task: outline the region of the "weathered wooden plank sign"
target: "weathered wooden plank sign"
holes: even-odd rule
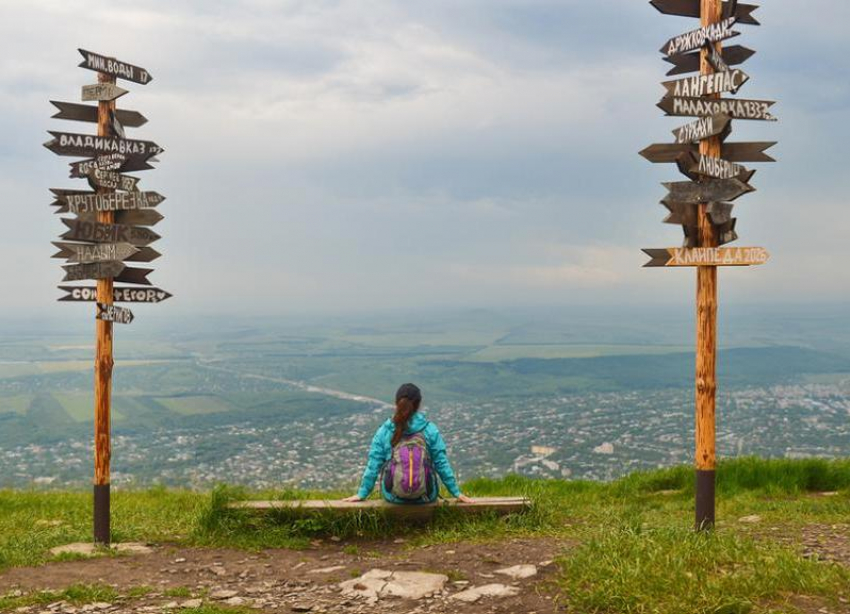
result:
[[[54,137],[45,143],[46,147],[58,155],[69,156],[95,157],[100,155],[116,153],[131,156],[139,156],[143,158],[149,158],[163,152],[165,150],[152,141],[138,140],[53,131],[47,131]]]
[[[173,295],[159,288],[135,288],[115,287],[113,290],[113,302],[142,303],[154,304],[162,302],[173,296]],[[58,289],[68,294],[58,299],[58,301],[65,302],[97,302],[97,287],[92,287],[60,286]]]
[[[60,200],[66,203],[69,211],[76,214],[90,212],[139,210],[154,208],[166,199],[157,192],[149,191],[147,192],[120,192],[89,194],[69,194],[61,196]]]
[[[691,203],[667,202],[661,202],[668,209],[669,213],[663,220],[663,223],[679,225],[693,228],[698,226],[699,205]],[[731,215],[734,207],[732,203],[712,202],[707,204],[707,211],[713,225],[718,226],[729,223],[732,219]]]
[[[712,179],[702,182],[687,181],[683,182],[666,182],[662,184],[670,191],[662,202],[667,203],[686,203],[695,204],[719,201],[732,201],[747,193],[755,191],[753,187],[734,178],[732,179]]]
[[[694,143],[712,136],[723,135],[721,138],[725,137],[731,129],[731,119],[728,115],[722,114],[712,116],[704,117],[672,131],[678,144],[690,143]]]
[[[97,158],[70,163],[70,177],[74,178],[87,179],[89,171],[93,168],[115,172],[131,172],[149,170],[154,168],[151,164],[152,158],[144,158],[137,156],[123,156],[120,154],[113,154],[109,156],[100,156]],[[124,160],[120,163],[118,160]]]
[[[51,117],[57,119],[95,123],[98,121],[96,106],[85,105],[73,103],[54,101],[50,101],[59,111]],[[147,119],[139,112],[128,110],[123,110],[115,109],[114,114],[115,118],[125,127],[137,128],[147,123]]]
[[[665,57],[664,60],[675,65],[667,73],[668,76],[700,71],[700,52],[695,52],[669,57]],[[738,45],[733,45],[723,49],[721,55],[722,60],[727,66],[733,66],[742,64],[753,55],[755,51],[746,47]]]
[[[152,286],[151,282],[147,278],[148,275],[153,272],[153,269],[128,267],[126,265],[120,274],[114,277],[115,282],[149,286]]]
[[[128,243],[107,243],[81,244],[62,242],[52,242],[60,251],[51,257],[66,259],[67,261],[85,264],[114,261],[123,261],[140,252],[140,249]]]
[[[119,60],[81,49],[78,50],[84,59],[78,66],[87,69],[144,85],[150,82],[153,78],[147,70]]]
[[[691,158],[692,162],[689,171],[697,175],[719,179],[729,179],[736,178],[744,183],[748,182],[754,174],[756,170],[749,170],[744,166],[719,158],[697,154]]]
[[[164,216],[154,209],[139,209],[141,210],[118,211],[114,211],[114,223],[121,225],[140,226],[154,226],[164,219]],[[80,213],[78,217],[81,221],[88,222],[97,222],[97,212],[92,211]]]
[[[767,121],[777,121],[768,111],[775,101],[736,99],[709,99],[693,97],[665,97],[657,105],[669,116],[691,116],[702,117],[720,114],[725,114],[734,119],[758,120]]]
[[[141,247],[133,254],[124,259],[128,262],[140,262],[149,263],[161,257],[161,253],[150,247]]]
[[[722,146],[722,157],[731,162],[775,162],[774,158],[763,152],[774,146],[777,142],[737,142],[733,143],[725,142]],[[652,144],[638,153],[652,163],[676,163],[678,158],[684,153],[698,153],[698,149],[695,145],[685,144]]]
[[[663,14],[699,18],[700,16],[700,0],[651,0],[650,4]],[[758,5],[736,3],[734,14],[738,24],[757,25],[761,24],[751,15],[755,10],[759,8]],[[730,16],[730,8],[733,3],[726,1],[723,7],[723,14]]]
[[[98,83],[96,84],[86,85],[82,86],[81,95],[82,102],[101,101],[112,101],[128,93],[128,91],[111,83]]]
[[[707,55],[707,59],[712,68],[717,72],[727,73],[732,70],[723,58],[722,54],[717,52],[717,50],[713,47],[709,47]]]
[[[84,280],[94,280],[110,278],[114,278],[123,272],[126,267],[122,262],[115,261],[95,263],[67,265],[62,267],[65,271],[64,282]]]
[[[739,35],[740,33],[731,29],[738,19],[733,16],[721,21],[677,36],[669,40],[661,47],[660,52],[670,57],[697,50],[708,44],[728,39]]]
[[[90,185],[94,188],[101,187],[132,192],[138,191],[137,186],[139,179],[112,171],[103,170],[96,168],[91,168],[87,174]]]
[[[728,92],[735,93],[749,80],[749,76],[740,69],[734,69],[727,72],[719,72],[709,75],[696,75],[682,79],[668,81],[661,83],[667,91],[667,96],[686,97],[700,97],[712,94],[726,93]]]
[[[770,256],[766,249],[759,247],[739,247],[725,248],[721,247],[711,248],[679,248],[674,247],[659,249],[642,249],[651,259],[644,267],[686,267],[709,266],[750,266],[763,265],[768,261]]]
[[[139,247],[146,246],[160,239],[160,235],[154,232],[148,228],[118,224],[107,224],[85,221],[77,219],[62,218],[62,221],[69,230],[62,235],[63,240],[80,241],[102,243],[114,243],[123,242]]]
[[[128,324],[132,323],[134,316],[131,310],[126,308],[110,304],[97,303],[97,313],[96,318],[104,321],[122,324]]]

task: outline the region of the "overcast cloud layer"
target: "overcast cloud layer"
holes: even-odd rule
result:
[[[424,306],[472,306],[563,303],[689,302],[693,295],[693,271],[644,270],[640,248],[678,245],[682,231],[663,223],[662,181],[680,180],[673,166],[648,164],[636,152],[652,142],[670,141],[670,130],[685,122],[665,117],[656,107],[666,69],[657,48],[671,36],[696,27],[696,20],[662,16],[642,0],[284,1],[0,1],[0,179],[4,225],[0,270],[4,291],[0,316],[26,312],[67,313],[68,306],[55,305],[61,263],[48,257],[62,225],[49,207],[49,187],[85,188],[82,181],[67,179],[67,161],[43,149],[47,130],[88,131],[92,126],[50,119],[49,99],[79,101],[79,86],[94,82],[95,74],[77,67],[79,46],[149,68],[155,79],[149,86],[121,83],[132,91],[118,105],[144,112],[151,122],[127,136],[153,140],[167,148],[156,171],[139,172],[142,188],[166,195],[155,282],[178,296],[157,310],[262,313]],[[760,165],[752,183],[759,191],[737,201],[739,244],[766,246],[774,256],[767,267],[722,271],[722,296],[741,301],[850,301],[850,211],[845,144],[850,136],[849,2],[836,0],[807,3],[771,0],[756,12],[762,27],[741,26],[737,42],[759,51],[742,67],[751,77],[738,96],[774,100],[779,123],[736,122],[732,140],[777,140],[775,165]]]

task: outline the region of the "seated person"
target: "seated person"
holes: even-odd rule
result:
[[[362,501],[369,497],[381,472],[381,493],[386,501],[402,504],[435,502],[439,494],[438,476],[452,496],[464,503],[473,503],[472,499],[462,494],[447,456],[445,443],[437,427],[418,411],[422,400],[421,390],[413,384],[404,384],[397,390],[395,414],[380,426],[373,438],[367,464],[357,494],[344,500],[351,502]]]

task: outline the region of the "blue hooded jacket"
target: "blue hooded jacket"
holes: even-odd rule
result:
[[[405,431],[406,435],[422,432],[424,436],[432,464],[443,483],[453,497],[458,497],[461,493],[452,468],[447,456],[445,443],[436,425],[428,421],[423,412],[416,412],[411,418]],[[391,441],[396,427],[390,418],[379,427],[372,441],[366,468],[357,495],[364,500],[372,491],[383,467],[390,460],[392,453]],[[386,491],[382,481],[381,491],[384,498],[388,501],[395,503],[410,503],[398,498]]]

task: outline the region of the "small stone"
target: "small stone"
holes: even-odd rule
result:
[[[456,551],[454,550],[448,550],[444,552],[444,554],[449,555],[455,555],[456,553]]]
[[[515,580],[525,579],[531,577],[536,576],[538,572],[537,567],[533,565],[529,565],[518,565],[507,568],[496,570],[495,573],[507,576]]]
[[[191,599],[185,601],[180,604],[180,608],[181,607],[185,609],[189,609],[200,608],[202,605],[202,599]]]
[[[406,543],[406,540],[402,538],[398,538],[392,541],[395,544],[402,544]]]
[[[756,523],[761,522],[762,518],[758,515],[750,515],[739,518],[739,522],[744,523],[748,523],[752,524]]]
[[[162,606],[163,609],[175,609],[179,607],[179,606],[178,602],[174,601],[167,603],[163,605]]]
[[[551,566],[554,562],[553,560],[545,560],[547,561],[543,561],[538,564],[539,567],[547,567]]]
[[[454,595],[450,598],[469,603],[475,603],[483,597],[499,598],[503,598],[515,596],[520,592],[519,588],[500,584],[489,584],[483,586],[471,588]]]
[[[222,602],[230,606],[243,606],[247,601],[243,598],[238,596],[234,596],[227,599]]]
[[[289,608],[294,612],[310,612],[313,608],[313,606],[308,604],[294,604]]]
[[[344,566],[330,566],[332,567],[327,567],[311,570],[306,573],[313,574],[326,574],[344,570],[347,568]]]
[[[337,536],[334,536],[330,537],[330,540],[334,542],[340,542],[343,540],[339,537]]]
[[[178,564],[187,562],[187,559],[182,557],[174,560],[173,563]]]
[[[216,600],[223,600],[231,598],[238,595],[238,591],[232,590],[226,590],[222,589],[210,593],[210,598]]]
[[[227,570],[223,567],[218,566],[214,566],[209,568],[210,571],[214,574],[218,576],[223,576],[227,575]]]

